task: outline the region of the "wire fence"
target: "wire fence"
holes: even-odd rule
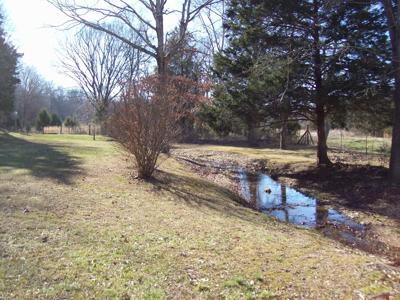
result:
[[[90,124],[88,125],[82,125],[74,127],[58,126],[47,126],[43,128],[43,133],[46,134],[83,134],[92,135],[94,134],[99,135],[101,132],[101,127]]]

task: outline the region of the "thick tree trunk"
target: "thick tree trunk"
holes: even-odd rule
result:
[[[395,37],[395,41],[392,46],[393,50],[393,65],[395,77],[395,88],[394,95],[393,99],[395,107],[393,126],[392,133],[392,141],[390,163],[390,174],[392,181],[396,183],[400,183],[400,45],[397,44],[400,42],[400,28],[395,28],[397,29],[394,33]]]
[[[393,182],[400,183],[400,44],[400,8],[397,6],[397,11],[390,0],[382,0],[385,9],[390,37],[392,52],[392,64],[395,82],[395,89],[393,98],[395,109],[392,133],[392,141],[390,163],[390,175]]]
[[[161,1],[156,1],[156,10],[154,15],[156,22],[157,45],[156,55],[157,67],[158,74],[163,82],[166,78],[167,72],[167,58],[165,46],[164,25],[164,13],[163,15],[164,6]]]
[[[164,58],[164,53],[160,53],[158,58],[157,59],[157,71],[159,76],[161,76],[161,78],[165,78],[167,74],[167,61],[165,56]]]
[[[317,122],[317,132],[318,138],[317,151],[318,165],[328,165],[332,164],[328,157],[327,152],[328,148],[327,145],[327,141],[325,129],[325,114],[323,106],[319,104],[320,105],[317,104],[316,112]]]
[[[398,77],[395,84],[396,85],[394,97],[395,109],[395,114],[392,133],[392,145],[391,149],[390,168],[390,172],[391,178],[395,183],[400,183],[400,74],[397,74],[396,77]],[[396,73],[400,73],[398,67]]]
[[[317,156],[318,160],[317,163],[319,166],[324,165],[330,165],[331,163],[328,157],[327,152],[327,148],[325,126],[325,102],[323,90],[322,79],[322,61],[320,51],[320,38],[319,9],[319,0],[314,0],[314,5],[313,44],[314,75],[315,85],[315,106],[316,120],[318,139],[317,152]]]

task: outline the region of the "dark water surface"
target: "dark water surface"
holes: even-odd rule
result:
[[[269,176],[265,174],[253,175],[248,174],[245,170],[241,169],[238,173],[239,181],[239,192],[242,198],[249,202],[254,208],[266,214],[276,218],[282,221],[310,228],[322,228],[331,227],[347,231],[347,233],[343,232],[343,235],[353,235],[352,232],[360,232],[364,230],[364,226],[354,221],[345,215],[333,209],[321,205],[317,199],[305,195],[292,188],[286,186],[274,180]]]
[[[249,173],[244,169],[238,169],[237,173],[239,181],[239,194],[244,199],[255,209],[265,214],[285,222],[297,225],[298,226],[317,230],[326,236],[341,242],[352,247],[371,253],[386,256],[393,260],[395,265],[400,265],[398,249],[389,249],[386,244],[372,237],[368,236],[368,225],[364,225],[356,222],[348,216],[332,208],[322,204],[318,199],[308,196],[294,189],[276,181],[266,174],[261,173],[256,175]]]

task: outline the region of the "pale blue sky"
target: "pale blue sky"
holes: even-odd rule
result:
[[[57,29],[48,26],[59,24],[66,18],[45,0],[1,0],[7,21],[6,29],[18,50],[24,54],[23,62],[36,68],[41,75],[47,80],[52,81],[57,85],[63,86],[69,88],[77,85],[71,79],[59,72],[57,65],[59,60],[57,54],[58,40],[62,39],[66,33]]]
[[[47,80],[53,82],[57,85],[68,88],[77,87],[77,84],[70,78],[61,72],[58,66],[60,57],[57,51],[61,41],[64,40],[66,35],[71,33],[53,27],[63,23],[69,19],[65,16],[45,0],[1,0],[6,18],[6,29],[10,36],[14,44],[23,55],[23,63],[27,65],[32,66]],[[179,18],[179,13],[166,16],[165,25],[167,29],[172,29]],[[170,8],[180,7],[182,0],[170,0],[169,3]],[[198,30],[198,23],[193,25]]]

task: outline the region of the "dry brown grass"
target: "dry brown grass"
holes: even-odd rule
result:
[[[153,182],[134,181],[130,179],[129,163],[113,144],[102,139],[94,142],[85,136],[36,136],[24,137],[15,135],[8,150],[0,143],[0,298],[14,299],[162,299],[220,298],[225,299],[347,299],[388,293],[394,297],[399,294],[399,273],[382,259],[347,248],[312,231],[300,229],[273,220],[246,208],[235,202],[235,196],[227,189],[203,179],[171,159],[164,161]],[[68,163],[74,163],[79,172],[70,174],[68,181],[60,180],[55,164],[44,173],[24,163],[6,164],[12,148],[20,153],[20,160],[34,153],[23,150],[28,144],[38,158],[57,148],[61,157]],[[3,135],[2,141],[11,141]]]

